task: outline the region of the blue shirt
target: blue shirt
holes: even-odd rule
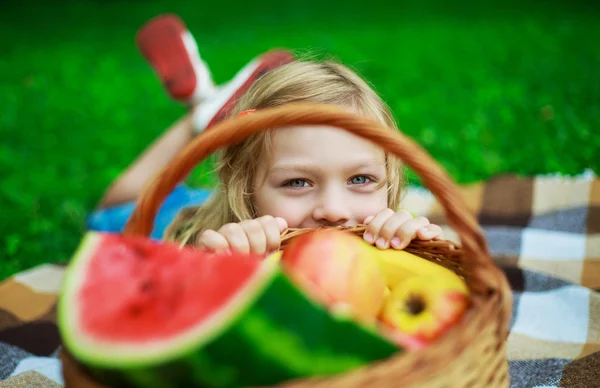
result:
[[[181,210],[187,207],[200,205],[205,202],[212,192],[210,189],[191,189],[182,184],[176,187],[166,199],[159,210],[154,222],[154,228],[150,237],[156,239],[161,239],[167,227]],[[87,229],[96,231],[121,233],[135,208],[137,202],[133,201],[124,204],[108,208],[100,209],[92,213],[87,220]]]

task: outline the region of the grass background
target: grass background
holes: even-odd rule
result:
[[[598,5],[582,1],[488,1],[447,2],[443,0],[412,1],[352,0],[333,2],[310,0],[298,2],[232,0],[221,4],[188,0],[170,1],[54,1],[29,0],[4,2],[0,14],[0,213],[0,279],[37,264],[68,259],[81,238],[85,219],[109,183],[157,136],[185,111],[167,98],[147,63],[140,57],[133,40],[139,26],[158,13],[173,12],[182,16],[198,41],[203,56],[210,64],[215,80],[224,82],[255,55],[277,46],[319,55],[332,55],[351,66],[371,82],[393,110],[402,130],[424,146],[461,184],[508,172],[531,174],[558,172],[576,174],[587,168],[600,172],[600,79],[600,22]],[[193,183],[210,186],[209,163],[202,164]]]

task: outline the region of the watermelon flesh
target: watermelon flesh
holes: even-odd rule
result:
[[[398,348],[369,329],[360,326],[349,318],[334,316],[305,296],[280,269],[278,261],[234,252],[216,254],[141,238],[124,237],[119,235],[90,232],[85,237],[68,268],[58,308],[59,327],[66,348],[98,380],[112,387],[189,387],[200,386],[225,387],[269,385],[296,378],[337,374],[386,358],[397,352]]]
[[[88,333],[93,333],[99,340],[112,341],[126,341],[139,343],[172,338],[183,332],[191,329],[198,323],[215,313],[243,287],[260,268],[260,256],[241,257],[231,254],[223,254],[212,258],[207,254],[207,260],[197,260],[198,253],[191,250],[175,251],[172,247],[135,239],[123,244],[123,237],[116,235],[104,236],[103,248],[96,251],[89,261],[87,273],[77,298],[80,307],[79,317],[83,330]],[[227,272],[227,276],[212,276]]]

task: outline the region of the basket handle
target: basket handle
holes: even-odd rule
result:
[[[162,203],[173,189],[192,171],[194,167],[218,149],[241,142],[248,137],[269,129],[285,130],[285,127],[303,125],[325,125],[341,128],[373,142],[400,158],[420,176],[424,185],[436,196],[443,207],[450,226],[457,232],[465,257],[484,268],[494,267],[488,251],[487,243],[474,215],[469,211],[456,186],[444,169],[418,144],[398,131],[392,131],[370,119],[351,114],[337,107],[327,105],[301,102],[257,111],[253,114],[228,119],[195,137],[149,184],[141,195],[131,217],[125,227],[124,234],[148,236],[152,232],[154,219]]]

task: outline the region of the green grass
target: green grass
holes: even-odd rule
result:
[[[0,279],[39,263],[67,260],[82,236],[86,214],[91,211],[106,187],[150,142],[185,111],[167,99],[153,73],[136,50],[133,40],[137,28],[149,18],[165,11],[182,14],[200,44],[202,54],[209,63],[218,82],[227,80],[254,55],[273,47],[286,47],[305,53],[334,56],[363,74],[390,105],[403,131],[424,146],[461,184],[508,172],[527,174],[558,172],[576,174],[587,168],[600,172],[600,79],[600,34],[597,12],[584,2],[544,2],[543,6],[513,1],[496,3],[488,1],[448,5],[443,0],[420,3],[346,0],[335,6],[324,1],[284,2],[266,0],[259,3],[236,0],[207,8],[198,1],[165,2],[136,0],[125,3],[106,1],[58,1],[48,5],[38,0],[6,5],[0,14],[0,38],[3,43],[0,70]],[[197,184],[210,184],[210,177],[196,180]]]

